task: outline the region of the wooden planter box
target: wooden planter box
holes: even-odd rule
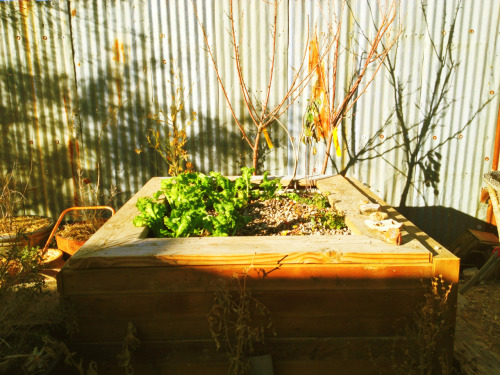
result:
[[[137,213],[135,206],[138,197],[149,196],[159,189],[161,178],[153,178],[133,197],[69,260],[58,275],[58,288],[61,295],[67,297],[75,304],[80,331],[74,338],[74,344],[84,351],[94,350],[92,358],[100,360],[107,352],[113,363],[130,321],[136,326],[143,345],[132,357],[137,374],[227,374],[226,353],[216,351],[209,329],[207,315],[212,308],[215,291],[223,289],[238,290],[233,275],[248,270],[247,289],[270,310],[276,334],[268,338],[265,345],[257,347],[258,352],[272,354],[275,375],[313,374],[372,374],[382,368],[384,373],[392,372],[387,363],[405,354],[403,348],[410,347],[415,338],[405,335],[406,329],[425,299],[427,281],[438,276],[455,285],[458,281],[459,260],[389,206],[356,180],[336,176],[315,181],[316,186],[328,195],[331,202],[346,212],[348,223],[354,234],[349,236],[303,236],[148,239],[146,229],[133,227],[132,219]],[[361,199],[379,203],[392,219],[404,222],[402,246],[385,243],[381,236],[366,227],[357,207]],[[448,363],[452,362],[457,289],[454,285],[448,298],[445,329],[441,329],[435,360]]]

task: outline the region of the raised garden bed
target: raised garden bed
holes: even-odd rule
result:
[[[139,197],[150,196],[159,189],[161,178],[153,178],[102,227],[64,266],[58,276],[59,293],[75,302],[80,331],[74,338],[74,345],[98,358],[120,347],[129,321],[134,324],[143,345],[132,357],[137,374],[227,374],[228,363],[225,353],[216,351],[207,319],[214,304],[214,295],[220,290],[239,291],[233,275],[245,273],[247,277],[246,289],[269,310],[276,335],[268,335],[265,344],[256,346],[256,354],[272,354],[275,375],[340,373],[372,374],[379,370],[390,374],[393,357],[402,361],[409,356],[404,351],[418,341],[407,329],[426,300],[429,282],[435,277],[453,285],[444,305],[446,311],[440,317],[445,323],[439,333],[432,360],[450,364],[452,360],[459,259],[442,247],[356,180],[336,176],[315,181],[316,187],[327,194],[331,203],[346,213],[346,220],[353,235],[323,236],[222,237],[163,239],[147,238],[147,229],[133,227],[132,220],[137,214],[135,203]],[[378,203],[391,218],[403,223],[401,246],[386,243],[381,235],[366,226],[358,208],[360,199]]]

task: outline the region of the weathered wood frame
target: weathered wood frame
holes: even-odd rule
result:
[[[245,237],[162,239],[147,238],[147,229],[133,227],[132,219],[137,213],[135,206],[138,197],[149,196],[159,189],[161,178],[153,178],[112,217],[65,265],[58,276],[58,291],[73,301],[77,307],[80,332],[75,338],[75,342],[100,348],[107,343],[119,343],[124,336],[128,320],[133,322],[148,350],[139,355],[144,364],[162,357],[161,364],[172,373],[195,374],[222,374],[227,364],[223,354],[215,352],[206,317],[212,306],[214,293],[220,289],[237,290],[233,275],[245,273],[249,276],[247,285],[253,296],[270,309],[277,334],[262,349],[273,354],[275,374],[325,373],[328,369],[337,368],[345,373],[373,373],[379,358],[386,359],[393,355],[395,344],[404,334],[405,326],[425,299],[425,281],[440,276],[447,282],[456,285],[458,281],[459,260],[355,179],[334,176],[313,182],[336,207],[344,211],[353,236]],[[381,235],[367,228],[357,207],[360,200],[368,200],[380,204],[389,217],[404,223],[402,246],[385,243]],[[447,363],[452,360],[456,305],[456,286],[448,297],[447,327],[440,337],[438,356],[443,354]]]

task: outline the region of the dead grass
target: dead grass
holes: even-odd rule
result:
[[[34,290],[30,284],[21,284],[3,291],[0,295],[0,364],[9,370],[3,373],[15,374],[22,373],[33,365],[33,360],[38,358],[37,354],[44,345],[44,338],[48,335],[60,334],[65,336],[72,333],[76,329],[73,312],[70,306],[60,301],[56,291],[55,281],[44,286],[42,290]],[[36,364],[41,365],[41,362]]]
[[[57,234],[66,239],[80,241],[86,241],[108,220],[100,218],[95,220],[79,222],[72,223],[66,224],[62,230],[57,233]]]
[[[429,280],[428,291],[424,294],[425,300],[415,312],[398,339],[394,341],[394,346],[388,362],[371,358],[380,374],[409,375],[430,375],[434,374],[453,375],[453,358],[449,358],[448,353],[443,349],[443,341],[449,338],[453,333],[448,317],[450,310],[448,299],[452,290],[452,285],[447,283],[439,276]]]
[[[45,217],[35,216],[13,216],[15,217],[4,218],[0,218],[0,236],[14,236],[19,233],[31,233],[48,226],[52,223],[51,219]]]

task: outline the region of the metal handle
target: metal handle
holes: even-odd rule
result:
[[[112,217],[115,213],[115,209],[109,206],[90,206],[86,207],[71,207],[67,209],[64,210],[59,217],[43,249],[42,250],[42,254],[45,254],[51,241],[64,217],[67,213],[71,211],[88,210],[96,210],[105,209],[111,211],[111,213]]]

